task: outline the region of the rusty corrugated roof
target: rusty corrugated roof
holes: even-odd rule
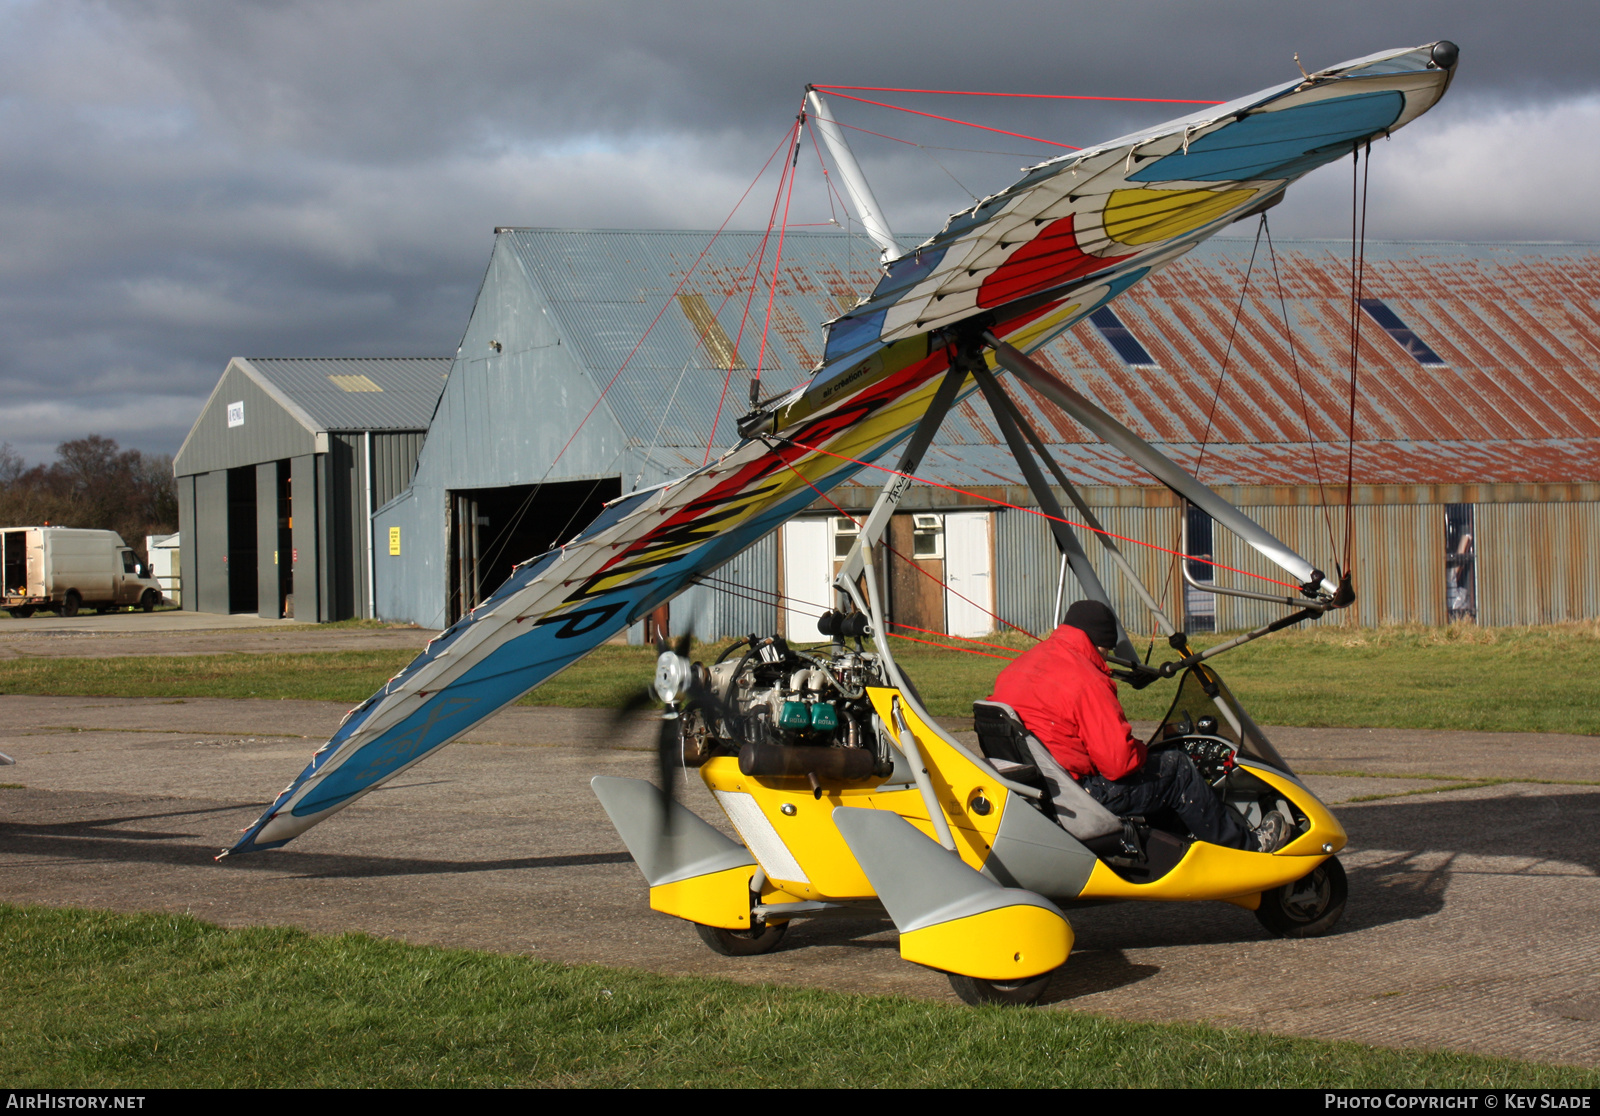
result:
[[[1356,483],[1573,482],[1600,478],[1600,245],[1368,242],[1363,295],[1382,299],[1446,363],[1422,365],[1363,313],[1354,423]],[[1350,393],[1350,255],[1348,242],[1297,240],[1275,246],[1283,299],[1264,243],[1233,330],[1250,256],[1249,238],[1209,241],[1117,299],[1115,310],[1157,362],[1157,368],[1129,367],[1087,321],[1035,355],[1103,408],[1211,482],[1233,484],[1317,483],[1344,480]],[[1145,484],[1150,480],[1045,401],[1013,382],[1006,387],[1086,483]],[[941,433],[948,468],[974,482],[993,469],[1015,478],[983,402],[973,399]],[[998,449],[991,462],[979,447]]]
[[[1424,366],[1363,314],[1355,421],[1356,483],[1576,482],[1600,478],[1600,245],[1367,242],[1363,295],[1382,299],[1445,363]],[[1131,368],[1086,320],[1035,356],[1139,434],[1186,464],[1207,444],[1202,479],[1229,484],[1315,484],[1318,463],[1328,483],[1344,479],[1350,376],[1351,246],[1338,240],[1278,241],[1275,272],[1263,242],[1233,330],[1253,243],[1247,236],[1211,239],[1117,298],[1113,308],[1158,364]],[[665,315],[608,396],[638,442],[697,466],[719,401],[724,404],[717,441],[729,439],[745,372],[721,400],[725,366],[698,344],[693,318],[710,310],[729,339],[739,333],[741,278],[761,234],[725,234],[680,291],[691,300]],[[709,233],[506,230],[602,384],[608,380],[710,238]],[[872,286],[869,257],[841,233],[791,232],[785,251],[765,363],[768,390],[796,381],[821,353],[822,323]],[[947,422],[924,469],[946,483],[1014,483],[1018,476],[982,401],[973,397]],[[1086,484],[1148,484],[1150,480],[1047,403],[1009,381],[1007,386],[1069,467]],[[759,347],[759,309],[738,342],[740,363],[753,362]]]

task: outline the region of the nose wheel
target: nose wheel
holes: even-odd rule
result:
[[[1053,973],[1048,972],[1037,976],[1015,981],[989,980],[952,973],[947,974],[953,989],[961,1000],[970,1005],[978,1006],[989,1004],[1028,1006],[1035,1004],[1042,996]]]
[[[706,945],[716,953],[726,956],[751,956],[767,953],[777,948],[783,939],[789,924],[785,922],[766,923],[760,927],[747,930],[735,930],[695,923],[696,931]]]
[[[1260,923],[1270,932],[1280,937],[1303,938],[1320,936],[1329,932],[1342,916],[1348,893],[1346,875],[1338,859],[1332,856],[1299,880],[1262,894],[1260,906],[1255,913]]]

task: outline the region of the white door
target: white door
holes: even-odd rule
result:
[[[828,518],[808,517],[790,520],[782,528],[784,583],[783,611],[786,639],[799,643],[819,642],[827,638],[818,631],[816,619],[830,606],[833,562],[830,547],[831,535]]]
[[[998,626],[991,613],[994,609],[991,570],[991,552],[990,535],[992,516],[988,511],[946,513],[944,517],[947,591],[946,596],[947,631],[950,635],[977,637],[989,634]]]

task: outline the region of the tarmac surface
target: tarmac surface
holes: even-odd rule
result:
[[[418,652],[437,631],[417,628],[329,628],[288,620],[264,619],[254,615],[226,615],[169,610],[146,612],[85,613],[71,618],[42,613],[26,619],[0,617],[0,660],[30,657],[71,658],[190,655],[234,653],[287,653],[382,649],[410,649]]]
[[[943,975],[901,961],[886,922],[798,922],[776,953],[738,960],[710,954],[686,923],[648,911],[645,885],[586,785],[592,774],[650,775],[649,726],[619,738],[604,711],[515,707],[277,852],[213,861],[334,730],[345,707],[321,702],[34,697],[0,695],[0,750],[18,761],[0,774],[0,901],[188,913],[223,925],[293,925],[320,932],[360,931],[396,939],[740,980],[955,999]],[[1493,1054],[1600,1067],[1600,787],[1571,784],[1600,775],[1600,737],[1277,728],[1273,740],[1348,828],[1349,909],[1331,936],[1301,941],[1272,939],[1249,912],[1222,903],[1111,905],[1070,910],[1078,945],[1047,991],[1045,1004],[1139,1019],[1205,1021],[1285,1034]],[[721,816],[696,779],[686,801],[709,821]],[[1474,777],[1526,781],[1410,795]]]

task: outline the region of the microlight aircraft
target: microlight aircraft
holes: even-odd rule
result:
[[[827,325],[823,358],[808,381],[744,415],[738,445],[684,478],[618,498],[566,545],[523,562],[491,597],[433,640],[416,659],[360,706],[224,856],[279,847],[429,755],[695,583],[845,480],[876,469],[888,477],[835,583],[837,605],[820,623],[834,641],[829,651],[799,651],[777,637],[755,638],[709,669],[664,648],[654,690],[667,705],[661,755],[697,768],[743,842],[733,841],[649,782],[597,777],[592,785],[649,884],[651,907],[693,922],[709,945],[726,954],[771,950],[794,918],[877,912],[894,921],[903,958],[946,972],[967,1001],[1033,1002],[1074,941],[1063,907],[1081,901],[1222,899],[1253,910],[1270,930],[1294,936],[1326,932],[1344,907],[1343,829],[1278,754],[1206,660],[1230,648],[1352,603],[1350,574],[1328,576],[1028,355],[1225,226],[1271,207],[1299,177],[1389,135],[1437,103],[1453,77],[1459,51],[1446,41],[1371,55],[1029,168],[1014,184],[953,216],[941,231],[908,252],[897,246],[821,91],[809,89],[794,141],[809,119],[827,143],[867,232],[883,247],[883,277],[869,296]],[[1183,747],[1229,804],[1250,818],[1275,809],[1293,821],[1293,838],[1271,855],[1221,848],[1147,822],[1114,818],[1064,775],[1006,706],[976,704],[977,752],[937,725],[896,663],[883,622],[883,585],[873,552],[949,408],[980,391],[1087,598],[1110,602],[1049,482],[1065,493],[1115,569],[1133,585],[1178,657],[1143,663],[1123,631],[1114,660],[1131,683],[1181,679],[1154,745]],[[1284,617],[1201,652],[1192,652],[997,381],[1007,372],[1284,571],[1280,595],[1206,584],[1205,589],[1283,604]]]

